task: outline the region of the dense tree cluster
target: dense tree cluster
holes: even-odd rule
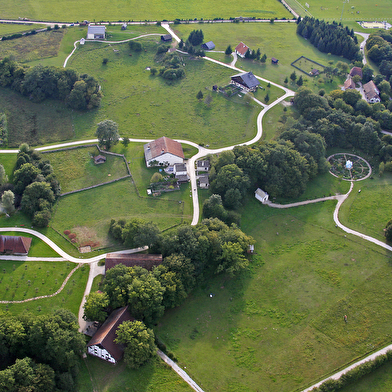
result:
[[[170,53],[166,52],[162,58],[162,53],[159,57],[157,54],[157,60],[161,63],[161,67],[159,70],[159,75],[167,80],[175,80],[180,79],[185,76],[184,65],[183,59],[176,53]]]
[[[190,34],[184,45],[183,44],[183,49],[190,54],[193,54],[197,56],[205,56],[205,52],[199,47],[198,49],[198,46],[202,44],[204,39],[204,35],[202,31],[203,30],[193,30]]]
[[[347,28],[343,28],[341,24],[337,24],[335,21],[331,24],[322,20],[317,19],[306,16],[297,24],[297,34],[309,40],[310,43],[323,53],[330,53],[338,56],[342,56],[350,60],[360,60],[361,56],[357,40],[354,35],[354,31]]]
[[[7,118],[5,113],[0,113],[0,145],[4,147],[7,145],[8,139],[8,135]]]
[[[36,102],[40,102],[46,99],[55,99],[63,101],[71,108],[79,110],[91,109],[100,105],[102,94],[97,80],[91,76],[85,74],[79,75],[76,71],[72,69],[38,65],[33,67],[22,66],[15,61],[7,58],[0,61],[0,84],[1,86],[10,88]]]
[[[28,391],[35,392],[76,391],[75,381],[78,370],[79,359],[84,349],[85,344],[83,337],[78,331],[78,325],[75,316],[67,310],[60,309],[49,315],[34,316],[27,314],[19,316],[1,313],[0,323],[0,391]]]
[[[48,160],[43,160],[40,154],[32,149],[26,144],[22,144],[19,151],[15,168],[13,175],[14,189],[16,196],[16,205],[21,200],[20,204],[23,211],[33,219],[33,225],[40,227],[46,227],[51,219],[51,209],[56,199],[60,194],[61,189],[58,181]]]

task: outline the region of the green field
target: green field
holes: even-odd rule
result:
[[[376,2],[365,0],[358,0],[345,3],[343,7],[343,1],[337,0],[309,1],[310,0],[287,0],[287,3],[298,13],[303,17],[307,15],[310,15],[320,19],[340,21],[341,16],[343,22],[354,21],[383,21],[391,19],[390,10],[391,5],[389,0],[381,0]],[[309,7],[304,6],[307,3]]]
[[[56,176],[60,183],[62,193],[77,190],[91,186],[108,182],[128,175],[128,172],[123,158],[106,154],[106,162],[102,164],[96,165],[93,158],[100,153],[96,147],[82,148],[51,153],[43,154],[43,159],[48,159],[53,167]]]
[[[187,19],[201,18],[208,19],[219,17],[229,18],[230,17],[245,16],[269,19],[274,18],[291,17],[290,13],[276,0],[264,0],[260,1],[252,0],[238,2],[233,0],[211,4],[209,1],[189,2],[185,0],[181,0],[174,2],[160,2],[155,0],[145,1],[138,0],[132,3],[121,0],[116,0],[109,2],[102,0],[94,1],[90,0],[83,2],[83,8],[77,2],[70,0],[59,2],[55,8],[50,0],[38,0],[31,2],[24,0],[17,3],[10,0],[3,0],[0,6],[0,13],[3,18],[11,19],[21,17],[26,17],[39,20],[72,22],[81,21],[85,19],[92,21],[106,21],[131,20],[138,21],[167,19],[172,21],[176,18]]]
[[[339,61],[347,61],[339,57],[321,53],[306,40],[296,34],[296,23],[250,23],[228,24],[217,23],[198,26],[203,30],[205,42],[211,40],[215,43],[217,51],[224,51],[229,44],[233,49],[242,41],[253,50],[260,48],[261,54],[267,54],[267,60],[265,64],[255,60],[240,59],[236,62],[236,66],[284,86],[284,79],[289,76],[295,69],[298,77],[301,73],[290,64],[301,56],[305,56],[314,61],[326,66],[333,66]],[[335,79],[333,83],[324,84],[318,83],[321,78],[313,78],[304,76],[304,84],[317,91],[321,88],[325,88],[327,92],[337,88],[339,84],[343,84],[344,80]],[[172,26],[176,33],[185,41],[191,31],[195,29],[194,25],[181,25]],[[223,54],[208,52],[207,55],[219,60],[223,61],[228,57]],[[287,87],[295,90],[299,87],[289,80]],[[276,57],[280,62],[276,65],[271,63],[271,57]]]
[[[22,33],[44,28],[46,28],[46,25],[34,24],[27,24],[29,23],[23,24],[22,24],[0,23],[0,36],[4,36],[11,35],[17,33]]]

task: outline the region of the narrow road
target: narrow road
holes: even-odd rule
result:
[[[367,63],[366,57],[365,54],[365,48],[366,42],[369,37],[370,34],[368,33],[355,32],[353,33],[361,36],[365,39],[364,40],[360,45],[360,51],[361,51],[363,55],[363,59],[362,61],[365,66]]]

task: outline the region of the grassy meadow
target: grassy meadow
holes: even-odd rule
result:
[[[7,0],[3,0],[0,6],[0,12],[3,18],[11,19],[21,17],[26,17],[37,20],[71,22],[81,21],[87,19],[93,22],[104,21],[132,20],[136,21],[155,20],[193,19],[197,18],[212,19],[218,17],[226,18],[240,16],[247,16],[267,19],[274,18],[292,18],[291,14],[277,0],[262,0],[236,1],[232,0],[212,4],[208,1],[190,2],[183,0],[179,0],[174,3],[170,2],[160,2],[156,0],[143,1],[137,0],[131,4],[122,0],[116,0],[109,2],[102,0],[93,1],[89,0],[83,2],[83,7],[73,0],[59,2],[55,8],[50,0],[37,0],[30,2],[23,0],[17,3]]]
[[[46,28],[46,25],[42,24],[43,25],[37,24],[30,24],[28,22],[23,24],[21,23],[17,24],[5,23],[0,23],[0,36],[13,35],[11,34],[28,32],[34,30],[45,28]]]
[[[335,78],[333,83],[324,83],[321,75],[317,77],[309,77],[294,68],[290,64],[301,56],[305,56],[314,61],[326,66],[333,66],[339,61],[348,61],[340,57],[320,52],[306,40],[296,34],[296,23],[236,23],[232,24],[220,23],[198,25],[184,24],[172,26],[176,33],[185,41],[192,30],[202,28],[204,35],[204,41],[214,41],[217,51],[224,51],[229,44],[233,49],[242,41],[253,50],[260,48],[261,54],[267,54],[267,59],[265,65],[256,60],[240,59],[236,62],[236,66],[284,86],[284,80],[295,70],[298,78],[302,73],[304,80],[304,85],[316,90],[323,88],[329,91],[338,88],[338,84],[343,84],[344,80],[339,80]],[[222,53],[207,52],[207,55],[219,60],[227,62],[228,56]],[[289,79],[288,88],[295,90],[299,87]],[[275,57],[279,60],[278,64],[271,64],[271,57]]]

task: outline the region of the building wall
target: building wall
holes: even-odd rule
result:
[[[152,161],[156,161],[163,164],[164,165],[173,165],[176,163],[183,163],[183,158],[179,157],[169,153],[165,153],[155,158],[148,161],[148,166],[150,166],[150,162]]]
[[[108,353],[106,349],[102,349],[99,347],[95,345],[93,346],[89,346],[88,349],[88,353],[91,355],[98,357],[107,361],[111,363],[116,363],[115,359]]]

